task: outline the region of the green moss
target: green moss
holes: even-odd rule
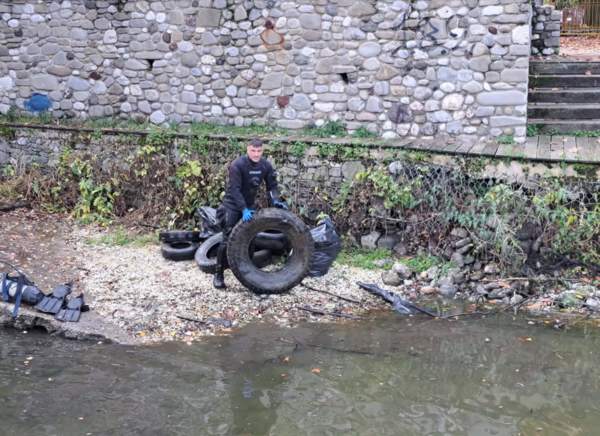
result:
[[[6,126],[0,125],[0,136],[3,136],[11,140],[15,138],[16,134],[15,135],[15,130]]]

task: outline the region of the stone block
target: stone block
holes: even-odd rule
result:
[[[219,27],[221,18],[221,10],[212,8],[198,8],[198,12],[196,22],[196,26],[203,27]]]

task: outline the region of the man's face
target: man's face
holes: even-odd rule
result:
[[[261,146],[248,146],[247,149],[247,153],[251,161],[255,162],[255,163],[259,162],[260,159],[263,153],[263,147]]]

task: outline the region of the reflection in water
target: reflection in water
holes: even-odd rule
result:
[[[531,326],[524,320],[497,317],[483,321],[437,322],[394,316],[384,319],[339,325],[306,324],[297,328],[280,330],[268,325],[251,325],[230,337],[213,337],[192,345],[168,344],[151,347],[123,347],[66,341],[31,332],[27,335],[9,330],[0,330],[0,419],[2,436],[27,434],[44,435],[294,435],[537,435],[556,436],[597,435],[599,394],[598,335],[581,331],[558,332],[543,325]],[[518,341],[518,337],[531,337],[531,342]]]

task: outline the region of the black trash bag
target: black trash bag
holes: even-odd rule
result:
[[[403,314],[411,315],[412,314],[423,313],[432,317],[437,317],[437,315],[431,311],[427,309],[414,304],[408,300],[401,297],[392,292],[385,290],[374,284],[367,284],[360,282],[356,282],[359,286],[375,295],[379,296],[393,305],[394,311]]]
[[[311,231],[312,238],[315,242],[315,247],[313,260],[313,264],[309,273],[309,277],[320,277],[326,275],[338,256],[342,248],[340,238],[335,231],[331,218],[327,217],[320,221],[320,225]]]
[[[205,207],[198,207],[198,213],[201,219],[201,226],[200,239],[205,240],[221,232],[220,224],[217,218],[217,211],[213,208],[205,206]]]

